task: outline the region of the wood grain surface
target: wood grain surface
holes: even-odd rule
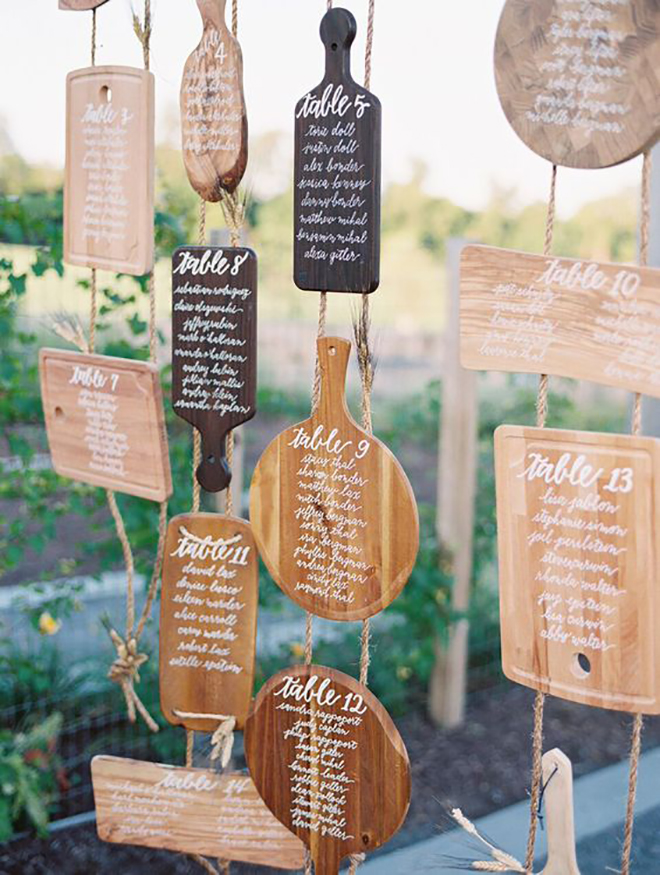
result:
[[[262,802],[250,777],[240,772],[220,774],[209,770],[178,767],[109,756],[97,756],[92,759],[91,767],[98,835],[103,841],[156,848],[290,870],[299,870],[303,865],[303,844],[278,822]]]
[[[461,269],[461,364],[470,369],[547,374],[590,381],[660,397],[660,270],[535,255],[482,246],[468,246],[463,250]]]
[[[103,5],[109,0],[59,0],[58,7],[60,10],[83,11],[90,11]]]
[[[174,411],[199,431],[202,438],[202,461],[197,470],[197,479],[206,491],[216,492],[226,488],[232,478],[226,459],[226,436],[230,430],[252,418],[256,410],[257,331],[257,260],[254,252],[246,248],[189,246],[177,249],[173,254],[172,285],[172,400]]]
[[[498,93],[507,119],[527,146],[553,163],[578,168],[602,168],[626,161],[653,145],[660,133],[660,6],[656,0],[618,0],[614,2],[585,2],[579,0],[507,0],[500,19],[495,46],[495,74]]]
[[[259,692],[247,722],[245,736],[245,751],[251,775],[263,800],[277,818],[309,847],[317,875],[337,875],[341,860],[353,853],[369,853],[387,842],[403,824],[409,807],[411,788],[410,765],[403,741],[385,709],[371,692],[352,678],[333,669],[312,665],[290,667],[273,676]]]
[[[345,402],[345,379],[351,344],[342,338],[326,337],[317,340],[321,375],[321,398],[317,409],[308,420],[286,429],[269,444],[255,468],[250,495],[250,517],[262,558],[276,582],[290,598],[315,615],[343,621],[363,619],[381,611],[397,597],[405,585],[413,567],[419,544],[418,514],[412,489],[398,461],[380,441],[360,428],[352,418]]]
[[[243,88],[243,63],[240,45],[225,24],[226,0],[197,0],[203,23],[203,34],[199,45],[189,57],[185,65],[180,95],[183,159],[191,185],[204,200],[213,202],[221,200],[223,190],[233,192],[241,181],[247,164],[248,148],[247,116]]]
[[[380,253],[381,122],[381,106],[377,97],[354,81],[350,72],[350,48],[356,35],[357,26],[353,16],[347,9],[335,8],[327,12],[321,23],[321,36],[326,52],[326,71],[322,82],[297,103],[295,117],[294,258],[294,281],[299,288],[306,290],[372,293],[379,285]]]
[[[258,598],[258,556],[249,523],[237,518],[208,513],[190,513],[174,517],[168,525],[163,562],[159,640],[159,676],[161,708],[168,722],[198,731],[214,732],[220,721],[182,716],[193,714],[235,716],[237,729],[242,729],[251,703],[253,687]]]
[[[67,75],[67,127],[64,207],[64,260],[70,264],[104,269],[142,276],[154,266],[154,76],[148,71],[124,66],[98,66],[73,71]]]
[[[496,431],[495,444],[502,651],[504,672],[513,681],[569,700],[610,709],[653,714],[660,713],[660,561],[656,547],[660,501],[660,442],[652,439],[607,434],[502,426]]]
[[[573,772],[571,761],[560,749],[555,748],[542,755],[542,779],[545,790],[543,799],[546,815],[547,839],[547,863],[539,875],[580,875],[576,855],[574,816]]]
[[[39,361],[42,401],[49,445],[54,469],[58,474],[87,483],[157,501],[164,501],[172,492],[172,485],[161,387],[157,368],[153,364],[126,359],[44,348],[40,350]]]

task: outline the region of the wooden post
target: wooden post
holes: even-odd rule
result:
[[[471,584],[476,474],[478,420],[477,373],[461,368],[459,357],[460,306],[459,293],[459,276],[460,254],[467,241],[451,238],[447,242],[447,299],[448,315],[444,341],[445,355],[442,389],[436,528],[439,544],[451,554],[453,571],[452,608],[454,612],[466,612],[469,606]],[[433,722],[446,727],[458,726],[464,719],[468,660],[468,620],[460,618],[451,629],[448,646],[436,641],[436,660],[429,689],[429,713]]]
[[[652,151],[651,190],[649,243],[649,267],[660,267],[660,144],[654,147]],[[660,437],[660,399],[656,399],[645,396],[642,403],[643,423],[642,431],[644,435]]]

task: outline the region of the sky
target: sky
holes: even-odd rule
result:
[[[504,0],[377,0],[371,89],[383,103],[383,183],[409,180],[415,161],[427,166],[426,189],[468,208],[479,209],[487,205],[495,191],[513,191],[516,206],[547,199],[550,166],[520,141],[507,122],[498,102],[492,67],[494,36]],[[0,17],[3,47],[0,57],[0,113],[16,150],[30,162],[63,166],[65,131],[65,79],[68,71],[89,65],[91,13],[58,11],[57,0],[4,0]],[[285,187],[292,173],[293,109],[295,102],[322,79],[324,52],[317,30],[326,6],[325,0],[239,0],[239,36],[244,56],[246,97],[251,138],[280,130],[285,136],[272,161],[250,166],[250,183],[258,195]],[[178,94],[183,65],[201,37],[201,20],[195,0],[153,0],[152,69],[156,79],[157,141],[178,142]],[[595,171],[560,170],[557,209],[562,218],[571,215],[583,204],[639,183],[641,158],[615,168]],[[110,0],[98,10],[97,64],[142,65],[141,48],[132,30],[132,6],[141,14],[144,0]],[[353,74],[361,82],[368,0],[343,0],[356,17],[359,31],[353,50]]]

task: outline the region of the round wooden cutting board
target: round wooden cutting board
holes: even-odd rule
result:
[[[291,599],[313,614],[335,620],[352,621],[364,619],[384,609],[400,594],[413,568],[419,544],[418,514],[412,489],[398,461],[382,443],[357,425],[347,408],[345,398],[345,380],[351,345],[347,340],[328,336],[317,341],[321,376],[321,398],[310,419],[286,429],[267,447],[255,470],[251,491],[251,520],[260,553],[275,581]]]

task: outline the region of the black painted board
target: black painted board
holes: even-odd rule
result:
[[[355,17],[346,9],[334,8],[323,17],[320,30],[326,53],[326,71],[322,82],[297,103],[295,115],[294,256],[294,282],[302,290],[366,293],[375,291],[379,283],[380,249],[381,126],[381,105],[378,98],[354,81],[350,73],[350,49],[357,31]]]
[[[240,247],[188,246],[177,249],[172,256],[172,401],[174,412],[198,430],[202,438],[202,461],[196,473],[199,484],[208,492],[217,492],[229,486],[231,475],[226,458],[226,436],[230,430],[252,418],[256,412],[257,258],[251,249]]]

